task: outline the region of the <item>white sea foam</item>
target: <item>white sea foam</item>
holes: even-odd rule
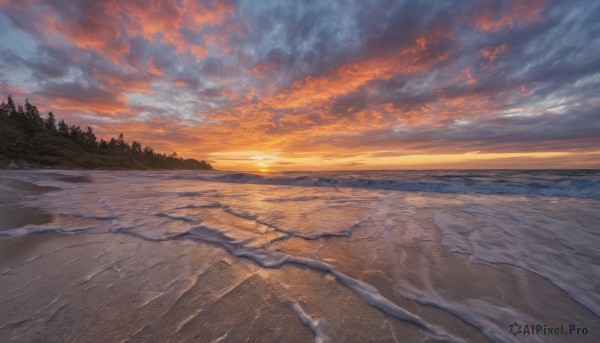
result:
[[[62,233],[73,234],[90,230],[97,228],[97,225],[76,226],[72,226],[66,227],[64,225],[50,224],[44,224],[40,225],[28,224],[28,225],[18,228],[4,231],[0,231],[0,236],[6,236],[10,237],[15,238],[21,237],[29,234],[47,232],[57,232]]]
[[[429,323],[418,316],[400,307],[381,295],[374,287],[366,283],[348,276],[329,264],[318,260],[293,256],[278,252],[270,252],[265,250],[251,249],[224,241],[219,235],[202,235],[192,234],[192,237],[224,246],[235,256],[248,258],[256,262],[263,267],[268,268],[279,268],[286,264],[295,264],[304,265],[313,269],[331,273],[343,284],[354,291],[362,300],[386,313],[399,319],[414,323],[422,327],[435,338],[450,342],[462,342],[463,340],[448,333],[443,329],[435,325]]]
[[[299,304],[293,304],[292,309],[297,313],[299,318],[304,325],[310,328],[313,332],[315,336],[315,343],[327,343],[332,341],[329,338],[324,332],[323,328],[325,321],[321,319],[315,320],[305,313]]]
[[[547,171],[512,171],[483,172],[479,171],[461,171],[453,172],[447,171],[442,174],[434,172],[410,172],[372,171],[337,173],[308,173],[301,175],[297,173],[283,173],[271,175],[262,175],[246,173],[219,173],[203,175],[196,178],[207,181],[275,185],[283,185],[313,187],[343,187],[428,192],[457,193],[510,194],[520,194],[550,196],[564,196],[600,198],[600,175],[599,171]],[[281,200],[285,201],[307,201],[316,199],[309,197],[298,197]]]
[[[407,172],[289,173],[268,176],[239,173],[152,173],[119,175],[106,172],[90,173],[93,183],[70,183],[61,189],[25,199],[22,205],[35,207],[59,216],[62,221],[1,231],[0,235],[17,238],[38,232],[54,231],[64,233],[95,232],[122,233],[157,242],[178,239],[189,239],[220,245],[235,256],[250,259],[263,268],[279,268],[287,264],[299,265],[334,276],[342,285],[352,290],[366,303],[392,317],[417,324],[431,336],[441,340],[461,341],[439,323],[433,322],[419,313],[408,311],[361,278],[362,273],[387,273],[378,267],[403,263],[408,254],[401,249],[405,245],[426,249],[437,244],[447,250],[472,256],[473,261],[514,266],[541,276],[561,289],[585,308],[600,316],[600,297],[597,291],[600,280],[600,259],[597,209],[599,204],[598,172],[503,172],[456,172],[411,174]],[[396,295],[430,306],[434,306],[463,320],[479,330],[490,339],[499,342],[512,341],[504,326],[514,318],[539,322],[515,303],[498,305],[485,297],[453,299],[450,295],[454,290],[437,290],[430,280],[418,285],[403,278],[403,274],[387,274],[384,278],[390,285],[401,286]],[[66,182],[57,182],[38,171],[29,179],[21,174],[18,180],[50,187],[59,187]],[[318,336],[319,320],[312,319],[299,307],[294,309],[302,321]],[[429,264],[441,262],[413,259],[411,269],[427,270]]]
[[[479,260],[491,263],[501,263],[521,267],[544,277],[563,290],[581,304],[600,316],[600,294],[597,290],[600,283],[600,249],[600,235],[596,232],[576,229],[569,226],[564,214],[548,214],[541,211],[529,210],[531,213],[524,213],[526,209],[508,208],[497,209],[479,205],[463,205],[462,211],[450,213],[439,210],[434,216],[434,222],[443,235],[442,244],[450,250],[472,255]]]

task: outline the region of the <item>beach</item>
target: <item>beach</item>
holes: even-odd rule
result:
[[[0,287],[0,342],[235,342],[277,341],[294,342],[443,342],[596,342],[600,337],[600,226],[600,173],[596,171],[543,171],[343,172],[250,174],[245,173],[170,171],[96,171],[0,170]],[[540,332],[526,334],[528,325],[543,327]]]

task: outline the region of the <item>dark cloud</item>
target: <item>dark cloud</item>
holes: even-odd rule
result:
[[[434,149],[459,152],[474,148],[490,151],[538,151],[591,150],[590,145],[597,144],[600,80],[600,3],[593,1],[498,0],[477,2],[458,0],[440,2],[388,0],[361,2],[333,1],[129,1],[66,1],[0,0],[0,29],[6,43],[0,46],[0,72],[3,89],[24,89],[56,111],[63,110],[72,115],[122,116],[122,120],[171,120],[179,124],[183,133],[191,124],[222,145],[224,131],[236,129],[239,133],[226,150],[252,145],[252,149],[279,147],[299,151],[302,144],[309,150],[335,143],[339,147],[430,151]],[[178,138],[156,134],[152,140]],[[186,145],[195,136],[186,132]]]
[[[216,77],[218,78],[223,76],[225,69],[224,63],[220,60],[214,57],[207,57],[202,63],[201,70],[204,75],[211,77]]]
[[[466,120],[457,120],[443,127],[405,128],[400,125],[391,128],[366,131],[361,135],[334,134],[313,142],[319,145],[340,145],[353,149],[391,150],[395,149],[402,150],[407,154],[433,149],[438,153],[452,153],[472,151],[493,152],[518,151],[552,151],[585,150],[592,146],[600,146],[600,111],[596,110],[566,114],[554,114],[550,113],[533,116],[512,116]],[[399,156],[398,152],[384,152],[373,156]]]

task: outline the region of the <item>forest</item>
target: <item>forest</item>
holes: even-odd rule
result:
[[[12,165],[25,165],[32,168],[51,168],[55,169],[66,168],[101,169],[184,169],[213,170],[212,166],[207,162],[179,157],[177,153],[167,154],[157,152],[149,146],[142,147],[141,143],[134,140],[130,144],[125,141],[122,133],[117,136],[107,140],[97,138],[92,127],[88,126],[84,129],[79,126],[69,125],[63,120],[57,120],[53,113],[49,111],[43,118],[36,106],[26,100],[24,105],[16,105],[10,94],[6,102],[2,101],[0,108],[0,167],[6,167]]]

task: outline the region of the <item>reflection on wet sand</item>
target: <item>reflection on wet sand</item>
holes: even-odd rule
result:
[[[175,173],[82,172],[7,174],[3,185],[13,200],[1,216],[13,222],[0,235],[0,304],[8,310],[0,312],[0,340],[26,342],[42,339],[52,341],[301,341],[516,341],[507,328],[512,323],[574,323],[600,333],[597,319],[600,300],[589,289],[598,282],[597,277],[569,271],[571,267],[598,269],[597,239],[592,223],[600,219],[593,209],[599,200],[587,198],[531,197],[522,195],[440,194],[347,188],[302,187],[204,182]],[[531,341],[561,341],[561,337],[530,336]],[[579,341],[594,342],[598,336],[578,336]],[[526,251],[519,240],[539,245]],[[35,185],[24,191],[24,183]]]

